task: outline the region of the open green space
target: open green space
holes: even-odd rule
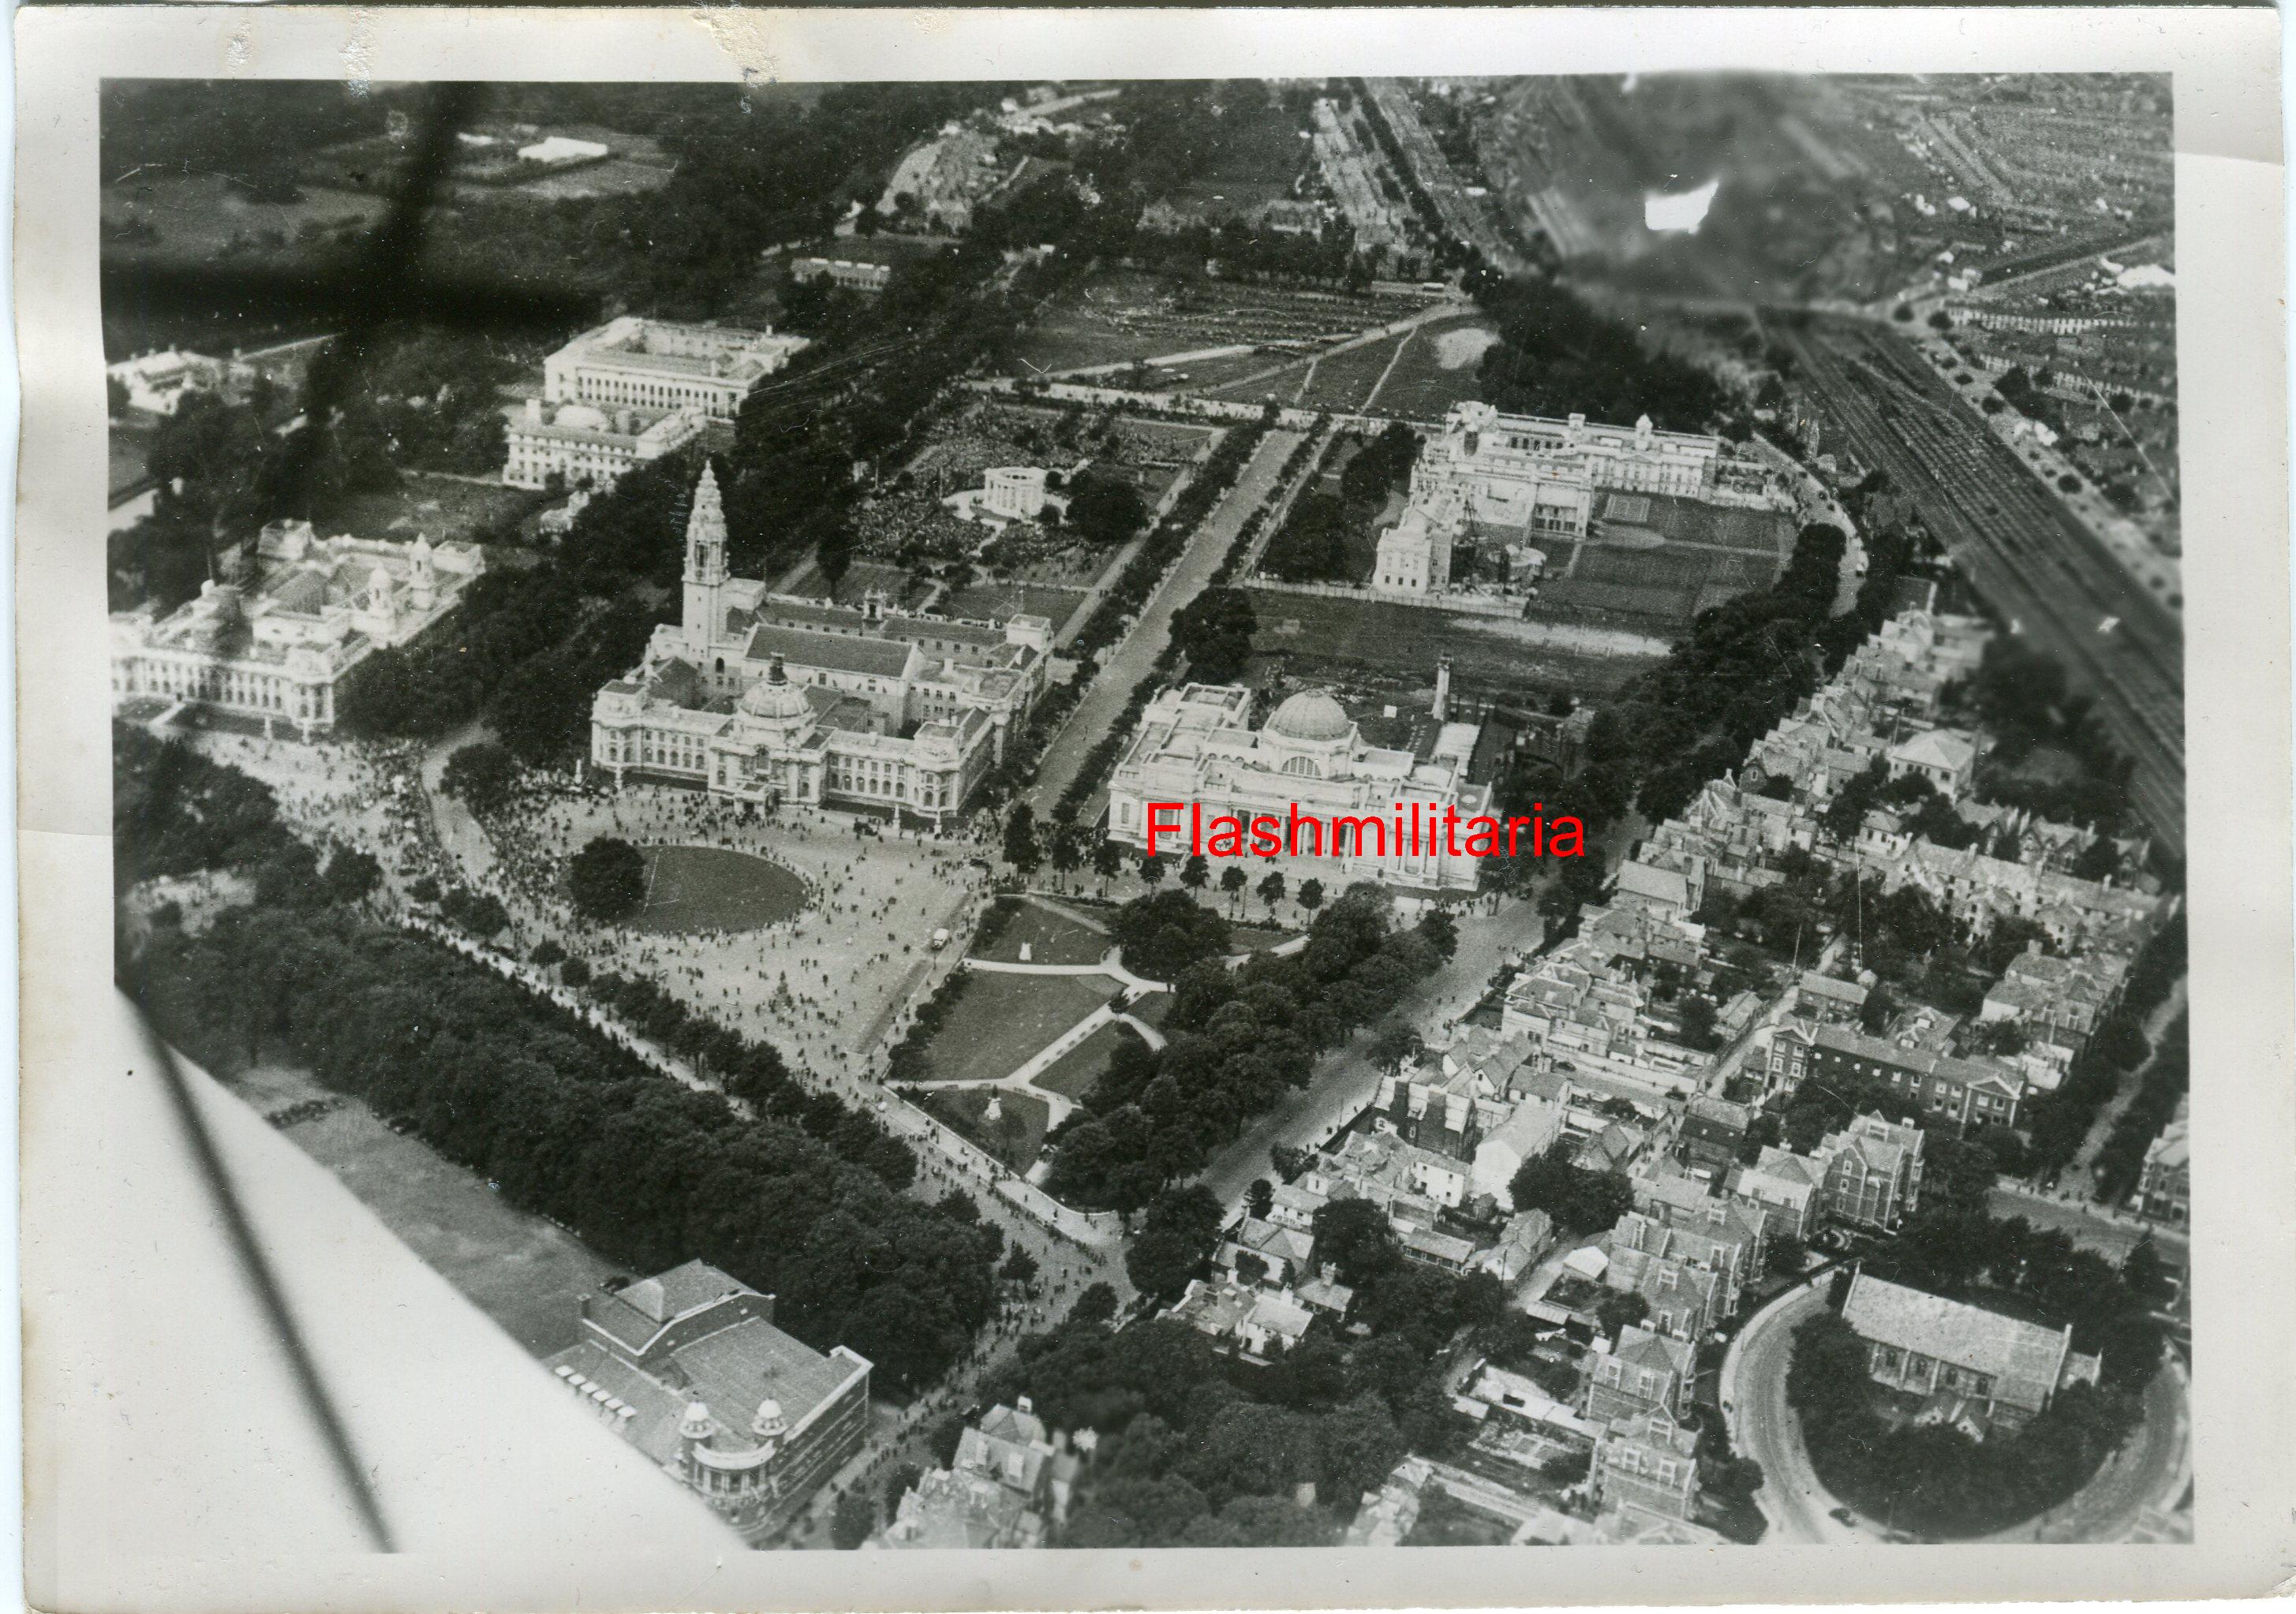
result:
[[[1051,619],[1056,635],[1088,597],[1082,589],[1021,582],[991,581],[972,584],[943,598],[937,609],[955,619],[1002,621],[1016,614],[1037,614]]]
[[[1036,1162],[1050,1124],[1050,1107],[1043,1099],[1011,1090],[962,1089],[927,1092],[918,1096],[922,1108],[952,1128],[985,1149],[1015,1170],[1025,1171]],[[993,1102],[997,1113],[992,1120],[988,1114]]]
[[[1102,1027],[1031,1079],[1031,1085],[1079,1101],[1105,1071],[1117,1046],[1127,1038],[1137,1038],[1137,1033],[1118,1021]]]
[[[411,1250],[533,1356],[544,1357],[577,1342],[577,1297],[598,1291],[605,1278],[627,1274],[549,1220],[517,1208],[472,1172],[447,1160],[414,1136],[391,1130],[358,1101],[339,1099],[302,1071],[260,1065],[226,1084],[252,1107],[266,1114],[304,1102],[334,1101],[326,1113],[282,1127],[284,1135],[331,1172]]]
[[[1527,625],[1506,619],[1450,615],[1436,610],[1369,600],[1306,595],[1251,589],[1259,627],[1253,640],[1256,657],[1280,658],[1294,677],[1345,679],[1352,673],[1395,674],[1431,682],[1439,656],[1450,656],[1456,676],[1529,690],[1602,692],[1614,688],[1659,659],[1663,647],[1654,643],[1645,651],[1630,646],[1617,653],[1539,643],[1524,630]]]
[[[1478,398],[1480,355],[1496,336],[1480,314],[1422,325],[1378,395],[1375,404],[1378,412],[1413,421],[1439,422],[1455,404]]]
[[[994,929],[985,944],[977,940],[971,955],[996,962],[1019,963],[1023,944],[1029,947],[1029,963],[1067,965],[1097,964],[1115,944],[1108,935],[1036,902],[1009,897],[1002,898],[984,923],[984,929]]]
[[[318,523],[325,532],[343,531],[363,538],[411,542],[419,534],[434,543],[467,541],[485,537],[498,539],[510,526],[544,504],[543,496],[526,489],[422,472],[406,472],[395,488],[351,494],[329,509]]]
[[[645,903],[627,922],[634,929],[668,934],[750,930],[775,923],[798,913],[805,904],[806,886],[799,875],[767,859],[726,848],[685,846],[646,848],[648,887]]]
[[[1005,1077],[1113,995],[1118,983],[1105,976],[1056,976],[973,971],[941,1026],[924,1046],[924,1062],[914,1079],[924,1082],[994,1081]]]

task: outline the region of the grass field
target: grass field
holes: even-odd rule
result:
[[[1024,1171],[1036,1162],[1050,1124],[1050,1107],[1043,1099],[1011,1090],[965,1089],[925,1093],[918,1100],[925,1110],[1015,1169]],[[994,1122],[985,1118],[991,1102],[997,1104],[998,1117]]]
[[[152,169],[103,189],[100,197],[101,217],[107,226],[135,222],[157,231],[156,240],[126,243],[116,249],[128,256],[160,260],[207,262],[257,249],[273,251],[300,240],[364,227],[387,210],[387,198],[306,185],[294,202],[270,203],[248,201],[217,175],[170,173]]]
[[[1080,1102],[1106,1069],[1116,1047],[1126,1039],[1137,1039],[1137,1033],[1118,1021],[1103,1026],[1032,1078],[1032,1085]]]
[[[647,848],[649,892],[644,906],[627,922],[633,929],[667,934],[683,934],[706,930],[746,930],[775,923],[800,911],[805,898],[805,883],[797,874],[763,858],[719,848],[664,846]]]
[[[837,603],[858,605],[872,588],[882,589],[895,602],[907,605],[914,603],[908,572],[904,568],[856,559],[840,579],[832,595]],[[832,597],[832,588],[814,561],[808,561],[802,569],[776,586],[779,591],[825,601]]]
[[[973,584],[943,599],[938,609],[954,618],[1000,621],[1018,613],[1042,615],[1051,620],[1056,635],[1088,597],[1084,589],[1029,583],[993,581]]]
[[[1496,336],[1480,316],[1472,315],[1421,326],[1374,401],[1377,411],[1415,421],[1439,421],[1454,404],[1478,398],[1479,365],[1483,351]]]
[[[987,948],[976,947],[970,955],[1003,963],[1021,963],[1021,949],[1025,942],[1030,948],[1029,963],[1068,965],[1097,964],[1114,944],[1109,936],[1034,902],[1008,897],[1000,900],[1010,905],[1010,915]],[[975,976],[976,987],[983,977]]]
[[[359,537],[411,542],[418,533],[435,542],[468,540],[542,505],[544,496],[529,490],[409,471],[393,490],[351,495],[326,512],[320,523],[330,531],[341,530]]]
[[[330,1113],[283,1128],[284,1135],[327,1168],[409,1249],[532,1355],[541,1358],[577,1342],[577,1298],[598,1291],[604,1279],[623,1272],[556,1225],[512,1206],[474,1174],[447,1160],[417,1139],[394,1133],[361,1103],[347,1101]],[[228,1085],[260,1112],[329,1095],[304,1072],[267,1066],[255,1068]]]
[[[1529,624],[1505,619],[1447,615],[1441,611],[1376,601],[1300,595],[1252,590],[1259,627],[1253,641],[1256,656],[1280,657],[1296,677],[1345,679],[1357,673],[1395,675],[1431,682],[1438,657],[1448,654],[1460,678],[1526,690],[1599,693],[1611,690],[1664,654],[1666,641],[1651,634],[1619,633],[1577,646],[1556,643]]]
[[[1022,975],[976,971],[925,1051],[924,1082],[992,1081],[1006,1077],[1114,995],[1118,983],[1105,976]]]
[[[1381,379],[1404,343],[1412,339],[1408,332],[1318,359],[1299,397],[1300,406],[1352,412],[1365,407]]]

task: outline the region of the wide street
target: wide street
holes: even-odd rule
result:
[[[1079,771],[1089,751],[1120,718],[1136,685],[1149,671],[1167,643],[1173,616],[1203,589],[1252,511],[1276,492],[1283,466],[1306,434],[1280,429],[1267,432],[1228,492],[1202,521],[1127,638],[1102,665],[1097,676],[1041,760],[1028,799],[1039,819],[1046,815]]]
[[[1325,1061],[1309,1084],[1257,1122],[1212,1159],[1200,1178],[1232,1212],[1254,1178],[1272,1176],[1271,1146],[1315,1146],[1327,1140],[1374,1098],[1382,1070],[1359,1045],[1351,1043]],[[1428,1037],[1449,1027],[1487,993],[1490,978],[1509,954],[1537,946],[1543,924],[1532,901],[1500,897],[1496,913],[1488,911],[1489,897],[1466,907],[1455,909],[1459,932],[1457,952],[1403,1004],[1398,1015]]]

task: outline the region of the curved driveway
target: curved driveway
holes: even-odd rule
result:
[[[1777,1299],[1750,1320],[1728,1347],[1720,1378],[1720,1392],[1733,1443],[1740,1453],[1761,1464],[1765,1481],[1753,1498],[1770,1527],[1764,1544],[1876,1543],[1884,1533],[1866,1520],[1845,1526],[1831,1515],[1840,1503],[1819,1481],[1809,1462],[1796,1416],[1785,1402],[1785,1384],[1794,1331],[1822,1308],[1828,1274]],[[2144,1392],[2144,1421],[2078,1494],[2047,1513],[1980,1540],[1999,1543],[2043,1541],[2109,1543],[2125,1540],[2144,1510],[2173,1510],[2190,1480],[2186,1373],[2180,1361],[2166,1360]]]

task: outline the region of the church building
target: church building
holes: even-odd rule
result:
[[[620,781],[630,773],[698,782],[713,793],[750,801],[860,807],[939,825],[955,815],[1002,754],[1007,736],[1044,690],[1053,627],[1046,618],[1019,613],[1000,624],[911,615],[890,609],[874,596],[860,609],[767,594],[763,581],[727,574],[725,515],[714,471],[704,468],[689,521],[681,622],[658,627],[638,668],[601,688],[594,701],[591,763]]]

